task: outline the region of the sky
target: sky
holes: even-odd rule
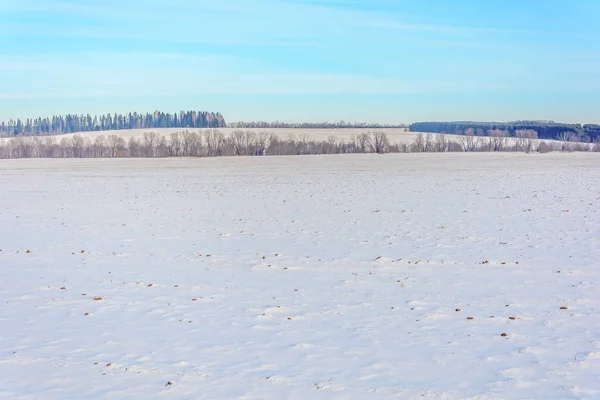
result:
[[[391,123],[444,120],[506,121],[528,119],[600,124],[600,0],[583,0],[289,0],[0,0],[0,119],[23,118],[61,114],[203,110],[220,111],[228,122],[257,120],[297,122],[334,121],[355,121]]]

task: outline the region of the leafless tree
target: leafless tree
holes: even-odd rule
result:
[[[389,145],[389,141],[386,133],[384,132],[374,132],[372,135],[372,139],[373,147],[376,153],[380,154],[385,153],[388,151]]]
[[[578,136],[569,133],[562,136],[570,141],[565,142],[551,141],[538,144],[536,131],[524,130],[516,131],[516,138],[509,143],[506,131],[494,130],[488,131],[489,137],[476,136],[477,131],[466,131],[464,137],[458,136],[456,141],[443,134],[417,134],[413,143],[390,143],[385,132],[367,132],[343,141],[332,135],[325,140],[313,140],[307,135],[303,135],[297,140],[293,135],[283,140],[276,135],[263,131],[257,133],[251,130],[245,131],[236,131],[226,138],[220,131],[210,129],[200,134],[189,131],[171,134],[169,138],[150,132],[145,133],[140,139],[133,137],[127,142],[119,135],[99,136],[92,142],[87,137],[77,134],[71,137],[62,137],[58,143],[55,136],[37,137],[23,137],[19,136],[0,142],[0,158],[51,157],[147,157],[192,156],[267,155],[363,153],[374,152],[435,152],[458,151],[499,151],[503,150],[518,151],[600,151],[600,139],[596,139],[596,143],[580,142]]]
[[[433,152],[434,150],[434,142],[435,144],[434,135],[431,133],[427,133],[424,138],[423,151],[426,152]]]
[[[232,143],[235,155],[243,155],[247,152],[246,137],[246,133],[241,130],[234,130],[231,134],[230,138]]]
[[[15,153],[14,151],[15,158],[31,158],[34,153],[34,148],[33,144],[29,138],[19,135],[13,138]]]
[[[143,135],[142,142],[143,152],[145,157],[156,157],[156,147],[158,143],[158,137],[157,133],[153,132],[145,132]]]
[[[31,142],[31,146],[33,147],[32,153],[32,157],[41,157],[44,152],[43,143],[42,138],[38,136],[30,136],[29,138]]]
[[[399,143],[398,146],[399,151],[403,153],[407,153],[411,152],[411,145],[407,143],[403,142],[401,143]]]
[[[472,152],[477,150],[477,142],[475,136],[475,131],[473,128],[469,128],[464,131],[464,133],[460,138],[464,151],[468,152]]]
[[[476,138],[475,151],[483,152],[484,151],[491,151],[491,143],[490,138],[489,138],[482,136],[477,136]]]
[[[181,155],[182,151],[182,143],[180,135],[178,132],[175,132],[170,134],[170,138],[169,155],[175,157],[177,157]]]
[[[545,142],[543,141],[539,143],[538,148],[538,152],[544,154],[542,153],[547,153],[552,151],[551,147]]]
[[[335,154],[338,150],[339,149],[337,137],[333,135],[328,135],[327,139],[323,148],[323,153],[326,154]]]
[[[80,134],[75,134],[73,137],[73,151],[74,157],[79,158],[84,158],[92,156],[92,143],[90,138],[81,136]]]
[[[181,135],[181,141],[182,155],[188,157],[195,157],[200,156],[201,150],[200,148],[202,140],[201,136],[197,132],[185,130]]]
[[[515,130],[517,152],[518,151],[523,151],[529,154],[533,150],[534,146],[534,140],[538,139],[538,135],[535,130],[527,129]]]
[[[253,146],[253,151],[251,155],[261,156],[266,154],[266,150],[268,146],[271,135],[267,131],[262,131],[255,135],[251,136],[254,142]]]
[[[577,136],[574,132],[568,131],[566,132],[558,133],[557,138],[559,141],[568,142],[574,142],[577,137]]]
[[[66,138],[62,138],[59,142],[59,147],[61,150],[61,156],[65,158],[72,158],[74,157],[73,150],[73,140],[70,138],[64,137]]]
[[[127,145],[124,139],[120,136],[113,134],[108,136],[107,140],[108,144],[108,155],[113,158],[118,157],[124,157],[126,152]]]
[[[159,135],[155,145],[154,152],[154,156],[157,157],[168,157],[169,155],[169,145],[167,140],[164,136],[160,135]]]
[[[216,129],[207,129],[204,133],[204,137],[206,144],[207,150],[207,154],[209,157],[220,156],[222,155],[224,144],[225,146],[225,139],[222,133]]]
[[[362,133],[357,136],[357,145],[360,153],[367,153],[372,151],[371,135],[368,133]]]
[[[297,150],[298,154],[306,155],[307,154],[314,154],[314,150],[312,148],[311,150],[310,141],[310,137],[308,134],[304,133],[299,136],[297,143]]]
[[[284,146],[289,145],[289,142],[281,140],[278,135],[274,134],[271,134],[268,141],[268,148],[266,149],[266,153],[270,155],[282,155],[284,150]]]
[[[567,140],[562,142],[562,151],[589,151],[593,149],[588,143],[582,143],[582,138],[572,132],[568,132],[560,135],[561,139],[565,139]]]
[[[237,130],[232,132],[231,137],[230,135],[231,150],[234,155],[264,155],[266,150],[270,135],[268,132],[261,131],[258,134],[252,131],[247,131]]]
[[[488,132],[492,145],[492,151],[503,151],[506,145],[508,135],[508,131],[504,130],[497,129],[493,129]]]
[[[106,138],[104,135],[100,135],[95,138],[92,148],[93,157],[97,157],[102,158],[107,156],[108,152],[108,143]]]
[[[144,147],[140,140],[134,137],[130,137],[128,141],[127,142],[124,153],[128,154],[129,157],[142,157],[147,156],[147,153],[146,155],[143,147]]]
[[[458,142],[453,140],[449,140],[448,145],[448,152],[463,152],[464,150],[463,145]]]
[[[417,133],[411,147],[411,151],[414,152],[423,152],[425,149],[425,136],[421,133]]]
[[[43,157],[59,157],[61,152],[61,151],[55,137],[51,136],[47,136],[42,139],[43,145]]]

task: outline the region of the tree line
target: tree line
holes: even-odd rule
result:
[[[232,128],[242,128],[263,129],[286,128],[320,129],[329,129],[352,128],[372,129],[395,128],[407,128],[407,126],[403,124],[394,125],[390,124],[376,124],[364,122],[348,122],[343,120],[338,122],[321,122],[311,123],[307,122],[301,123],[289,123],[277,121],[270,122],[262,121],[243,121],[230,123],[228,126]]]
[[[333,136],[323,140],[312,140],[308,135],[283,137],[264,131],[235,130],[228,136],[216,129],[207,129],[203,131],[182,131],[165,136],[152,132],[147,132],[139,137],[132,137],[127,140],[116,134],[96,136],[93,140],[78,134],[63,137],[59,139],[55,136],[21,136],[0,140],[0,158],[105,158],[128,157],[201,157],[234,156],[299,155],[324,154],[385,153],[515,151],[521,152],[578,151],[600,151],[600,142],[593,145],[579,142],[548,142],[537,140],[534,131],[518,131],[515,138],[510,138],[505,135],[498,135],[486,137],[471,135],[456,136],[439,134],[417,134],[411,143],[392,143],[385,132],[369,131],[352,136],[349,140],[341,140]]]
[[[178,113],[166,113],[159,111],[151,113],[139,113],[95,115],[80,115],[70,114],[41,118],[27,119],[23,121],[19,119],[0,122],[0,136],[60,134],[92,131],[134,129],[167,128],[217,128],[226,126],[226,122],[220,113],[201,111],[182,111]]]
[[[464,134],[469,128],[474,131],[476,136],[489,136],[490,132],[499,130],[508,132],[509,136],[515,137],[515,132],[525,130],[532,130],[536,131],[540,139],[570,141],[576,141],[590,143],[600,138],[600,125],[594,124],[572,124],[558,123],[551,121],[516,121],[503,123],[491,122],[419,122],[411,124],[409,128],[411,132],[426,132],[452,134]]]

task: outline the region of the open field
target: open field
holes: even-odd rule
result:
[[[558,154],[450,153],[434,154],[136,159],[53,159],[1,160],[0,167],[0,399],[381,399],[400,398],[439,399],[588,399],[600,397],[600,156],[592,153]]]

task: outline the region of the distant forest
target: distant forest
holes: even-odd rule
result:
[[[201,111],[184,111],[172,114],[156,111],[154,113],[138,114],[139,113],[95,115],[76,115],[72,114],[42,118],[28,119],[23,121],[19,119],[0,122],[0,136],[35,135],[71,133],[80,132],[129,129],[166,128],[217,128],[226,126],[226,122],[220,113]]]
[[[455,134],[463,134],[470,130],[477,136],[489,136],[492,131],[502,131],[506,132],[508,136],[514,137],[516,131],[529,130],[535,131],[540,139],[592,142],[600,138],[600,125],[594,124],[585,124],[587,125],[558,123],[551,121],[518,121],[501,123],[493,122],[418,122],[410,125],[410,131],[415,132],[425,132]]]
[[[253,121],[249,122],[234,122],[227,125],[232,128],[252,128],[256,129],[283,128],[319,129],[329,129],[352,128],[377,129],[386,128],[408,128],[408,126],[403,124],[396,125],[386,124],[377,124],[362,122],[353,122],[353,123],[344,121],[336,122],[301,123],[288,123],[277,121],[272,122],[258,121]]]

